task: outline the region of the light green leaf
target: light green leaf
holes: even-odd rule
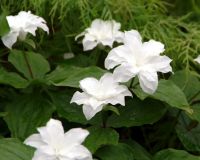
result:
[[[30,80],[31,79],[38,79],[43,78],[45,74],[49,71],[50,71],[50,67],[48,62],[42,55],[32,52],[24,52],[17,50],[12,50],[8,57],[8,61],[12,63],[19,72],[21,72],[24,76]]]
[[[120,115],[118,108],[115,107],[111,105],[105,105],[107,106],[103,107],[103,110],[107,111],[111,111],[118,115]]]
[[[4,118],[11,132],[12,136],[12,137],[19,138],[23,140],[33,133],[36,132],[36,128],[41,126],[43,125],[50,119],[54,109],[52,105],[45,97],[41,95],[36,93],[31,93],[33,94],[22,95],[16,96],[18,97],[12,97],[14,98],[12,102],[8,103],[7,107],[6,105],[6,110],[7,114]]]
[[[0,36],[4,36],[6,34],[10,31],[10,28],[7,21],[6,16],[3,12],[0,16]]]
[[[28,146],[25,145],[21,142],[19,140],[10,138],[11,139],[0,139],[0,159],[3,160],[31,160],[33,156],[34,150]]]
[[[170,149],[166,149],[161,151],[157,153],[156,152],[155,158],[154,156],[153,160],[200,160],[200,157],[192,155],[185,151],[181,150]]]
[[[126,101],[126,106],[120,107],[119,108],[120,116],[114,114],[108,118],[108,120],[107,125],[113,127],[120,128],[118,127],[123,127],[140,126],[146,124],[152,124],[157,121],[163,116],[166,111],[166,107],[161,103],[157,101],[149,99],[142,101],[136,98]]]
[[[133,150],[129,145],[121,143],[117,144],[119,145],[109,145],[102,148],[97,151],[95,155],[98,155],[96,156],[102,159],[100,160],[134,160],[135,156],[134,158]]]
[[[26,88],[28,86],[29,82],[25,79],[21,77],[21,76],[16,73],[12,72],[8,72],[6,71],[2,68],[0,68],[0,84],[5,84],[10,85],[16,88]]]
[[[180,88],[173,83],[173,81],[167,80],[160,80],[159,83],[158,87],[156,91],[153,95],[148,95],[142,91],[142,90],[138,85],[136,89],[133,89],[133,91],[140,99],[144,99],[147,97],[151,97],[151,98],[159,100],[164,102],[168,104],[173,107],[174,107],[187,111],[188,113],[192,113],[192,109],[190,108],[185,95]]]
[[[106,128],[98,127],[93,126],[93,127],[88,128],[89,133],[90,133],[86,140],[85,139],[84,145],[93,153],[95,153],[97,149],[99,149],[101,146],[106,145],[112,144],[114,145],[118,144],[119,137],[118,133],[114,130],[110,128]]]
[[[92,66],[84,68],[77,67],[73,66],[69,66],[65,65],[66,66],[58,66],[54,71],[47,75],[47,80],[52,84],[56,86],[65,86],[74,87],[78,88],[79,86],[79,81],[87,77],[91,77],[100,78],[106,71],[102,69],[95,66]]]

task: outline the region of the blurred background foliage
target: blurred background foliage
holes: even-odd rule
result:
[[[109,19],[114,19],[122,24],[122,30],[136,29],[142,33],[144,40],[154,39],[163,42],[166,46],[166,54],[173,59],[173,66],[175,70],[184,68],[198,71],[199,69],[193,62],[193,60],[198,54],[200,50],[200,27],[199,22],[200,18],[200,1],[196,0],[120,0],[43,0],[18,0],[17,2],[14,0],[1,0],[1,9],[7,12],[7,14],[15,14],[22,10],[30,10],[34,13],[43,17],[48,21],[48,25],[51,30],[50,36],[44,36],[42,40],[41,40],[37,49],[40,49],[40,52],[51,59],[52,56],[55,64],[56,60],[60,60],[58,56],[63,56],[64,53],[72,52],[77,55],[82,56],[87,55],[87,53],[83,53],[81,43],[77,48],[77,44],[74,40],[74,37],[90,25],[91,21],[96,18]]]

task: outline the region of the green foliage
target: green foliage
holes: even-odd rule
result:
[[[200,53],[200,12],[199,1],[195,0],[184,1],[180,0],[92,0],[31,0],[27,1],[21,0],[0,0],[0,36],[7,34],[10,29],[5,15],[14,15],[23,10],[29,10],[45,19],[50,30],[49,36],[39,30],[36,37],[29,34],[26,40],[17,42],[10,51],[0,42],[0,125],[0,160],[31,160],[34,150],[22,143],[29,136],[37,132],[37,128],[43,126],[51,118],[60,119],[63,123],[65,131],[75,127],[87,128],[90,133],[84,144],[93,154],[93,156],[101,160],[200,160],[200,65],[193,61]],[[165,54],[173,60],[171,64],[173,69],[173,74],[159,74],[159,82],[157,90],[152,96],[143,92],[138,83],[137,77],[124,84],[131,90],[133,97],[126,98],[124,106],[107,105],[89,121],[85,118],[81,106],[70,102],[73,94],[79,89],[79,81],[87,77],[93,77],[99,79],[106,71],[104,67],[104,60],[110,50],[108,47],[95,49],[91,51],[83,52],[82,42],[73,40],[76,36],[88,27],[95,18],[100,18],[105,20],[113,19],[121,23],[121,31],[135,29],[141,33],[144,41],[154,39],[165,44]],[[74,58],[65,59],[64,54],[74,53]]]

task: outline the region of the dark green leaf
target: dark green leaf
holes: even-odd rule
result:
[[[28,85],[29,84],[27,80],[23,78],[19,75],[16,73],[12,72],[8,72],[6,71],[2,68],[0,68],[0,82],[1,84],[5,84],[10,85],[16,88],[26,88]]]
[[[157,153],[156,154],[154,158],[152,159],[155,160],[200,160],[200,157],[195,156],[190,154],[185,151],[181,150],[169,149],[165,149],[167,150],[163,150]]]
[[[123,127],[140,126],[146,124],[152,124],[157,121],[163,116],[166,111],[166,107],[161,103],[157,101],[149,99],[142,101],[138,99],[135,98],[128,101],[126,101],[126,106],[122,107],[119,108],[120,116],[113,114],[108,120],[107,125],[114,127]]]
[[[135,156],[134,158],[133,150],[129,145],[121,143],[117,144],[119,145],[109,145],[102,148],[98,150],[96,154],[94,155],[98,155],[96,156],[102,159],[100,160],[134,160]]]
[[[31,160],[33,156],[33,151],[34,153],[33,149],[28,146],[25,145],[18,140],[16,139],[0,139],[0,159],[3,160]]]
[[[52,113],[54,110],[52,105],[45,97],[35,93],[36,94],[33,94],[21,95],[14,98],[14,100],[7,105],[6,108],[7,115],[4,118],[11,132],[12,136],[17,138],[24,139],[36,131],[36,128],[41,126],[45,124],[51,117]]]
[[[59,66],[52,72],[48,75],[47,76],[47,80],[52,84],[56,86],[65,86],[74,87],[78,88],[79,86],[79,81],[87,77],[91,77],[100,78],[106,71],[100,68],[93,66],[85,68],[83,68],[72,66],[68,66],[64,65],[66,66]]]
[[[110,128],[91,127],[89,128],[88,129],[88,130],[90,133],[86,140],[85,139],[85,143],[84,143],[87,148],[93,153],[95,153],[97,149],[98,149],[103,145],[107,145],[111,144],[115,145],[118,144],[119,135],[118,134],[116,131]]]
[[[195,121],[191,121],[187,115],[183,114],[181,114],[181,116],[179,118],[179,122],[177,126],[176,127],[176,131],[179,138],[183,145],[188,151],[199,152],[200,150],[200,125]]]
[[[16,50],[12,50],[8,57],[8,61],[12,63],[18,71],[22,73],[26,78],[31,79],[37,79],[43,78],[45,74],[49,71],[50,71],[50,67],[48,61],[41,55],[36,53],[30,52],[24,52]]]

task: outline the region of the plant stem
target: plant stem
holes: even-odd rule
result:
[[[26,54],[27,53],[23,52],[24,58],[28,68],[29,73],[32,79],[34,79],[33,73],[30,65]]]

